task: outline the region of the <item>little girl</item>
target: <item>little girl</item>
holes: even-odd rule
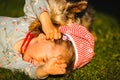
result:
[[[2,17],[1,15],[0,20],[0,67],[2,67],[14,70],[14,69],[18,69],[22,71],[25,71],[28,75],[29,73],[30,77],[35,78],[36,76],[35,72],[36,68],[36,67],[31,64],[26,62],[22,60],[21,55],[17,54],[19,53],[17,52],[13,49],[14,44],[18,41],[22,39],[24,39],[24,38],[26,34],[29,30],[28,25],[29,27],[31,23],[36,19],[37,19],[41,22],[42,26],[42,29],[46,35],[46,38],[49,39],[53,40],[54,39],[59,39],[61,36],[61,34],[57,28],[55,28],[51,21],[49,16],[47,12],[47,0],[26,0],[25,3],[24,10],[25,14],[26,15],[18,18]]]
[[[23,71],[27,74],[32,78],[44,78],[49,75],[54,75],[65,74],[67,70],[69,73],[69,70],[74,70],[77,68],[79,68],[87,64],[92,58],[94,54],[94,43],[93,36],[88,32],[86,28],[77,24],[72,24],[69,26],[61,26],[59,29],[62,34],[63,32],[63,35],[61,39],[53,41],[46,39],[46,36],[42,33],[37,34],[37,36],[36,37],[36,32],[32,32],[31,34],[31,31],[26,34],[26,32],[23,30],[26,30],[26,27],[24,27],[14,26],[17,24],[11,19],[13,18],[2,18],[0,28],[0,38],[1,36],[0,45],[0,67],[7,68],[7,69]],[[13,21],[12,27],[7,27],[5,26],[9,26],[8,20]],[[24,25],[20,23],[19,23],[19,25]],[[20,52],[22,55],[22,56],[19,54]]]
[[[87,64],[91,60],[94,55],[94,40],[92,34],[89,33],[86,28],[77,24],[72,24],[68,26],[60,26],[60,32],[63,34],[61,39],[57,40],[51,42],[50,40],[46,40],[46,39],[45,35],[41,33],[36,37],[35,38],[37,32],[28,32],[28,33],[25,39],[20,41],[20,42],[16,44],[18,52],[19,51],[21,51],[24,60],[33,64],[37,66],[38,66],[37,70],[36,72],[38,77],[45,77],[49,75],[53,75],[66,74],[64,73],[69,72],[72,70],[76,70],[74,69],[80,68]],[[22,44],[22,48],[21,46]]]
[[[13,71],[17,69],[18,70],[23,71],[28,74],[31,78],[35,78],[39,77],[41,78],[46,76],[50,74],[54,75],[58,74],[62,74],[66,73],[66,64],[68,65],[67,67],[69,67],[69,64],[72,62],[74,64],[72,69],[75,69],[81,67],[87,63],[89,62],[93,55],[93,48],[94,44],[93,43],[93,39],[90,33],[85,30],[85,32],[84,32],[84,28],[82,28],[78,25],[74,26],[79,28],[60,28],[60,31],[66,35],[62,37],[62,41],[56,40],[55,41],[55,43],[52,42],[46,39],[51,39],[51,40],[56,39],[60,39],[61,35],[57,27],[56,29],[52,23],[51,22],[48,14],[47,11],[46,13],[47,9],[45,4],[47,3],[46,0],[41,0],[43,1],[37,0],[26,0],[26,3],[24,8],[25,14],[25,16],[19,18],[1,17],[0,18],[0,38],[1,36],[0,45],[0,66],[4,68],[7,68],[13,70]],[[37,19],[41,22],[43,31],[46,35],[46,37],[45,38],[36,36],[39,38],[31,37],[35,39],[30,39],[32,44],[31,45],[33,46],[28,45],[26,49],[24,51],[24,45],[22,50],[20,45],[22,44],[26,34],[27,34],[29,30],[28,27],[35,19]],[[41,56],[40,53],[45,53],[43,52],[48,50],[44,50],[45,48],[42,49],[43,46],[39,48],[40,45],[34,43],[34,40],[38,42],[39,42],[40,39],[40,43],[41,45],[44,41],[45,43],[45,47],[47,47],[49,45],[53,47],[48,47],[51,52],[52,57]],[[83,39],[83,45],[82,43],[80,49],[77,49],[75,45],[76,44],[76,40],[79,41],[80,39],[81,43]],[[80,52],[80,62],[79,59],[79,54],[78,56],[79,50],[82,51],[84,46],[88,46],[85,49],[85,55]],[[81,32],[80,35],[79,36],[76,30],[81,31],[82,31],[86,34],[85,39]],[[78,37],[75,41],[70,37],[69,36],[69,35]],[[34,53],[38,53],[41,57],[39,58],[33,55],[35,55]],[[90,41],[87,37],[87,33],[86,35],[87,32],[89,36],[90,34]],[[74,62],[74,48],[75,50],[75,65]],[[25,55],[21,56],[19,53],[21,52],[21,53],[25,53]],[[73,46],[72,45],[69,44],[73,41],[73,45],[75,47],[71,48]],[[66,51],[64,55],[62,51],[62,50]],[[50,56],[50,54],[46,53],[46,55]],[[59,53],[57,56],[57,54],[54,56],[55,53]],[[60,42],[63,45],[61,46],[60,47]],[[62,55],[62,60],[61,57],[59,58],[60,55]],[[36,66],[40,65],[38,69]],[[42,52],[39,52],[39,50],[42,50]],[[48,41],[50,43],[47,45]],[[56,43],[57,45],[59,47],[56,47]],[[32,53],[34,52],[32,51],[36,51],[37,52]],[[71,33],[68,35],[66,34]],[[36,72],[36,67],[37,69],[37,71]],[[64,44],[62,43],[63,41],[64,43]],[[81,58],[84,57],[85,56],[85,58]],[[68,59],[66,58],[67,56],[68,58]],[[25,61],[23,61],[24,58]],[[29,55],[32,54],[31,56]],[[57,67],[56,65],[57,63]]]

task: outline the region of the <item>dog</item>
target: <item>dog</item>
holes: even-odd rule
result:
[[[50,17],[52,21],[55,26],[68,25],[72,23],[77,23],[85,27],[90,31],[92,30],[91,23],[92,25],[93,19],[93,15],[92,15],[94,11],[88,6],[88,1],[86,0],[47,0],[49,5]],[[40,28],[39,26],[41,26],[40,22],[38,22],[40,21],[36,19],[31,25],[30,24],[29,30],[36,30]]]

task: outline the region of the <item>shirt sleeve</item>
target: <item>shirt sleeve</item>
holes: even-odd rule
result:
[[[31,0],[31,5],[36,16],[38,17],[42,12],[47,11],[48,11],[47,8],[47,0]]]
[[[23,72],[31,78],[34,79],[44,79],[48,77],[49,76],[43,77],[37,77],[36,71],[37,67],[32,64],[25,61],[22,61],[24,60],[20,57],[18,58],[10,63],[10,64],[6,66],[8,68],[14,72],[16,70],[21,71],[19,72]]]
[[[7,68],[13,71],[13,72],[16,71],[23,72],[27,75],[31,77],[29,78],[33,78],[36,79],[37,78],[36,73],[36,67],[33,65],[29,63],[22,60],[22,58],[18,57],[20,58],[18,58],[10,63],[10,64],[5,67]]]

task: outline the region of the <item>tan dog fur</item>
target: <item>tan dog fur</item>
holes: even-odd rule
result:
[[[50,17],[52,21],[55,26],[66,25],[68,25],[72,23],[77,23],[84,26],[85,27],[89,29],[92,21],[92,17],[91,14],[92,10],[88,9],[88,4],[87,0],[80,0],[76,2],[72,2],[64,0],[48,0],[50,15]],[[39,20],[35,20],[30,26],[30,30],[37,30],[41,24],[40,24]]]

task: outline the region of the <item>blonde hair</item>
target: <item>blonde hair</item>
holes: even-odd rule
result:
[[[58,39],[60,40],[55,40],[55,42],[54,40],[55,44],[62,46],[66,47],[65,48],[65,51],[67,51],[63,53],[67,56],[66,57],[65,57],[64,57],[66,61],[66,58],[67,57],[68,58],[67,61],[67,68],[66,69],[68,73],[72,71],[74,66],[75,56],[75,52],[72,42],[68,40]]]

